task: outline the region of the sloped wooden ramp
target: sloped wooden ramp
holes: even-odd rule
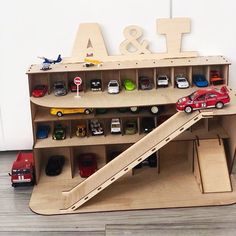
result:
[[[208,111],[200,112],[199,110],[188,115],[182,112],[178,112],[166,121],[122,153],[106,165],[84,181],[73,188],[67,191],[62,192],[63,199],[63,203],[61,213],[67,213],[75,211],[79,207],[89,200],[129,171],[139,163],[158,150],[194,124],[203,118],[207,118],[212,116],[212,112]]]
[[[228,192],[232,190],[230,178],[227,165],[226,156],[224,148],[223,139],[207,139],[205,140],[200,140],[196,143],[198,163],[200,175],[200,181],[203,194],[205,193]]]

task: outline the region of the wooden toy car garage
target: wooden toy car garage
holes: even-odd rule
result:
[[[211,71],[217,71],[223,79],[223,84],[228,85],[230,79],[229,72],[230,62],[223,56],[200,57],[191,52],[186,54],[179,51],[179,55],[165,56],[161,59],[155,54],[145,53],[144,46],[136,55],[129,54],[108,58],[91,47],[91,41],[84,51],[78,51],[79,40],[86,40],[77,38],[71,58],[67,58],[58,64],[52,65],[50,70],[41,70],[41,65],[32,65],[28,71],[30,94],[36,85],[43,84],[47,86],[49,92],[44,96],[39,98],[31,97],[31,107],[34,138],[34,152],[37,184],[34,188],[29,207],[35,212],[49,215],[54,214],[125,210],[229,204],[236,202],[236,181],[231,173],[234,160],[236,143],[236,100],[234,92],[228,87],[232,102],[222,109],[208,109],[195,111],[190,114],[176,111],[175,104],[179,98],[185,96],[198,89],[193,83],[192,78],[194,74],[203,74],[210,85]],[[86,179],[80,177],[78,164],[80,155],[85,153],[96,153],[97,157],[98,170]],[[67,89],[74,78],[80,76],[83,81],[83,90],[77,98],[75,93],[71,92],[64,96],[55,96],[53,92],[53,84],[58,81],[63,81]],[[50,155],[64,155],[66,159],[61,175],[56,176],[46,176],[45,171],[45,166]],[[92,109],[91,114],[68,114],[61,117],[50,114],[50,108],[84,108]],[[66,140],[52,140],[52,132],[54,128],[58,123],[66,127]],[[176,88],[175,77],[180,74],[186,75],[190,85],[187,89]],[[49,138],[37,139],[36,132],[39,125],[50,125]],[[103,135],[92,135],[90,121],[97,120],[103,128]],[[107,88],[110,80],[117,80],[121,88],[118,94],[109,94]],[[88,55],[102,61],[102,65],[84,66],[83,60]],[[150,78],[152,89],[144,90],[139,87],[139,80],[142,76]],[[111,134],[111,119],[119,119],[121,132],[117,134]],[[153,130],[148,133],[144,131],[143,122],[147,117],[152,120],[155,126]],[[158,75],[165,75],[170,79],[167,87],[158,87],[157,82]],[[90,82],[95,79],[101,79],[101,91],[91,91]],[[137,86],[133,91],[126,91],[123,85],[126,78],[130,80]],[[156,167],[151,167],[143,161],[152,154],[156,155]],[[82,137],[75,136],[78,124],[86,128],[86,135]],[[126,134],[126,124],[130,122],[135,123],[136,127],[132,134]],[[158,107],[158,112],[154,114],[149,112],[152,106]],[[128,109],[123,108],[138,107],[138,112],[133,113]],[[134,167],[143,162],[142,168]],[[94,27],[94,24],[89,24],[85,27]],[[121,113],[119,109],[126,110]],[[182,23],[186,23],[185,18]]]

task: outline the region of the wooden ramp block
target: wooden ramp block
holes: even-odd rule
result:
[[[225,192],[232,191],[231,183],[228,170],[225,152],[223,143],[222,139],[209,139],[207,140],[199,140],[199,145],[196,145],[198,154],[199,162],[199,167],[201,175],[203,191],[204,193]]]

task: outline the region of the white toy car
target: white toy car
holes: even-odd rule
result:
[[[189,87],[189,83],[187,79],[184,75],[177,75],[175,80],[177,88],[183,89],[181,88],[187,88]]]
[[[120,88],[119,84],[117,80],[110,80],[108,84],[108,93],[111,94],[115,94],[119,93],[120,89]]]
[[[159,75],[157,78],[157,86],[160,87],[168,87],[169,81],[169,79],[167,75]]]
[[[120,134],[121,132],[121,123],[119,118],[113,118],[111,121],[111,133],[114,134]]]

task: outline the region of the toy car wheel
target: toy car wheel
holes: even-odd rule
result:
[[[189,114],[190,113],[191,113],[193,109],[192,108],[191,106],[186,106],[184,109],[185,112]]]
[[[134,106],[135,107],[130,107],[130,111],[133,113],[137,113],[138,111],[138,107]]]
[[[222,102],[217,102],[216,105],[217,110],[218,109],[222,109],[224,107],[224,103]]]
[[[157,114],[159,110],[160,109],[156,106],[152,106],[150,109],[150,112],[153,114]]]
[[[59,111],[58,110],[57,115],[58,117],[62,117],[63,115],[63,113]]]
[[[89,109],[85,109],[84,113],[87,115],[91,113],[91,112]]]

